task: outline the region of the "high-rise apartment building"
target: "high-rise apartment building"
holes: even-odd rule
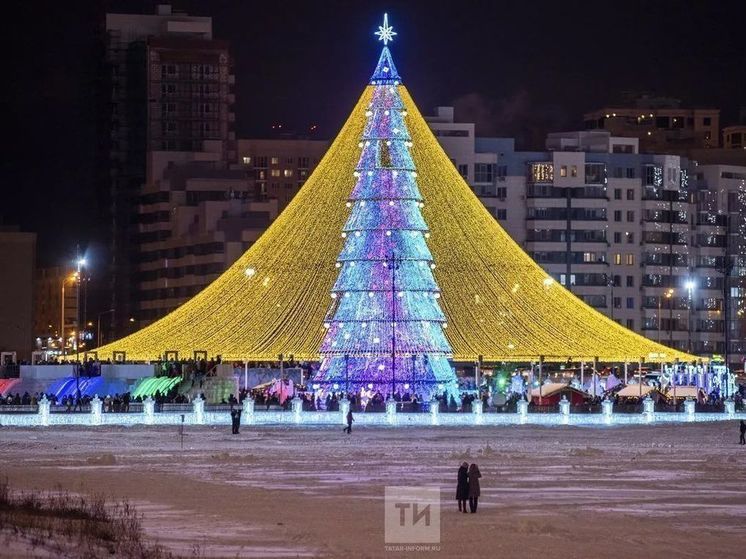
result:
[[[211,18],[188,16],[161,4],[153,15],[110,14],[106,15],[107,57],[111,71],[110,157],[113,224],[113,309],[107,318],[114,318],[116,333],[104,331],[104,340],[150,323],[178,307],[225,271],[263,232],[297,192],[325,153],[329,142],[301,139],[235,140],[232,62],[227,43],[213,38]]]
[[[599,129],[609,131],[612,136],[635,137],[640,140],[640,151],[647,153],[669,153],[681,155],[688,155],[690,149],[707,148],[718,148],[720,144],[719,110],[707,108],[683,108],[680,101],[676,99],[642,96],[626,106],[609,106],[584,114],[585,128],[589,130]]]
[[[448,108],[438,108],[436,117],[425,117],[447,153],[487,208],[511,235],[538,263],[578,297],[616,321],[648,337],[670,346],[707,356],[724,355],[726,314],[729,326],[728,355],[733,366],[743,362],[744,350],[746,261],[740,256],[744,243],[733,230],[746,230],[745,213],[739,209],[746,197],[739,189],[746,188],[746,167],[701,166],[677,155],[639,154],[637,138],[616,137],[603,130],[549,134],[544,152],[517,152],[510,138],[475,138],[472,124],[456,123]],[[724,265],[732,262],[728,283],[730,290],[725,291]]]
[[[226,42],[213,40],[211,18],[191,16],[173,11],[169,5],[158,5],[155,14],[106,14],[106,60],[109,68],[107,116],[112,230],[112,312],[109,317],[117,334],[124,333],[130,325],[129,320],[136,311],[136,284],[134,277],[138,255],[138,226],[136,216],[143,185],[152,181],[146,168],[150,151],[207,152],[217,153],[224,160],[235,156],[233,125],[233,78],[229,53]]]

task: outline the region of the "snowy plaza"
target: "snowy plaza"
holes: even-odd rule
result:
[[[146,534],[179,555],[192,556],[195,544],[205,557],[395,557],[384,545],[383,498],[386,485],[437,485],[441,487],[441,539],[439,557],[538,557],[653,558],[673,554],[680,557],[742,557],[744,552],[743,522],[746,515],[746,452],[737,443],[737,421],[588,428],[573,426],[493,426],[390,429],[363,425],[348,436],[333,426],[306,428],[283,426],[243,427],[239,436],[231,436],[228,426],[186,426],[182,446],[177,426],[20,428],[2,431],[0,472],[15,489],[66,489],[84,494],[104,493],[130,500],[145,516]],[[456,469],[463,460],[478,463],[483,475],[479,514],[463,515],[457,512],[455,498]],[[5,552],[23,557],[23,549],[5,546]]]

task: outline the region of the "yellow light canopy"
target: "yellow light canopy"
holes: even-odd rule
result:
[[[519,247],[482,205],[443,151],[404,86],[398,85],[408,113],[406,117],[413,144],[411,151],[418,173],[418,182],[425,204],[422,213],[431,230],[428,243],[435,260],[434,274],[443,294],[439,300],[447,318],[446,334],[456,361],[472,361],[481,356],[486,361],[572,361],[655,362],[692,361],[695,357],[660,345],[623,327],[593,309],[557,283]],[[344,241],[340,234],[350,211],[345,205],[356,180],[353,174],[361,153],[359,144],[374,86],[368,86],[324,158],[291,203],[259,240],[213,283],[173,312],[144,329],[97,349],[98,358],[111,358],[115,352],[125,352],[127,360],[150,360],[166,357],[167,351],[177,351],[179,358],[189,358],[201,350],[225,360],[276,361],[279,354],[301,360],[317,360],[324,332],[324,318],[332,300],[329,293],[338,274],[335,263]]]

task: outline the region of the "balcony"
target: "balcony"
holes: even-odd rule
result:
[[[527,185],[526,196],[529,199],[537,198],[544,199],[567,199],[568,193],[572,199],[599,199],[608,200],[608,193],[606,187],[600,186],[569,187],[561,188],[555,187],[550,184],[536,183],[530,183]]]
[[[567,221],[568,217],[568,213],[567,208],[536,208],[528,207],[526,220],[544,220]],[[606,211],[604,208],[570,208],[569,217],[572,221],[607,221]]]
[[[678,202],[681,203],[688,203],[689,201],[688,193],[686,191],[672,190],[668,190],[661,188],[653,189],[652,187],[646,186],[643,192],[642,201],[664,201],[672,203]]]
[[[548,242],[567,243],[567,233],[565,230],[553,229],[548,230],[528,230],[526,242]],[[570,232],[570,243],[602,243],[607,244],[606,234],[605,230],[576,230]]]
[[[683,245],[688,245],[688,237],[686,233],[659,231],[643,231],[643,244]]]

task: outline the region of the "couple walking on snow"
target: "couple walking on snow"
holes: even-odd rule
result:
[[[477,465],[473,462],[470,466],[467,462],[463,462],[458,471],[456,498],[458,502],[459,511],[467,514],[467,499],[469,504],[469,509],[471,513],[476,513],[480,494],[480,482],[481,474]]]

